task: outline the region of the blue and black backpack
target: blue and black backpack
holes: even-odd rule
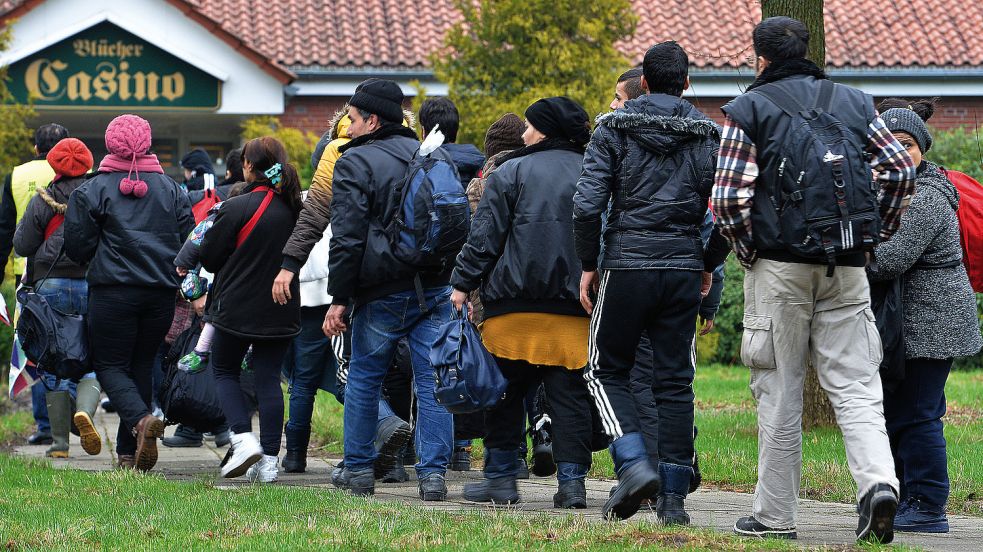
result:
[[[466,241],[470,227],[470,209],[464,189],[454,165],[447,161],[430,155],[424,156],[417,152],[409,163],[404,181],[394,195],[397,202],[396,211],[388,232],[394,254],[399,260],[416,268],[421,272],[439,272],[451,266]]]

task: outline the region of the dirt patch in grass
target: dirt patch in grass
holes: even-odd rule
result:
[[[945,423],[955,425],[969,425],[983,419],[983,410],[975,408],[949,404],[947,407],[947,412],[943,419]]]

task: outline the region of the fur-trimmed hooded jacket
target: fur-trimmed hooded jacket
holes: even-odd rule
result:
[[[65,255],[58,257],[64,243],[64,223],[46,241],[45,234],[48,225],[56,214],[64,215],[67,209],[68,197],[87,179],[84,175],[73,178],[59,178],[33,196],[30,201],[23,217],[17,227],[13,241],[15,250],[18,255],[29,259],[28,275],[32,283],[43,277],[57,258],[58,261],[48,277],[84,279],[86,274],[86,266],[74,262]]]
[[[582,172],[574,199],[574,224],[577,252],[584,270],[596,270],[601,247],[602,213],[607,211],[607,222],[604,231],[603,269],[653,269],[714,270],[714,266],[705,267],[700,228],[705,216],[713,183],[719,143],[719,127],[688,102],[678,97],[662,94],[648,94],[628,102],[622,109],[600,116],[585,155]]]

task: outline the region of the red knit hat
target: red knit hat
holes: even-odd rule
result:
[[[93,167],[93,156],[91,152],[81,140],[74,138],[65,138],[60,141],[47,153],[46,160],[58,176],[75,177],[83,175]]]

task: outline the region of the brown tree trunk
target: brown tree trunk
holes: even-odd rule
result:
[[[762,0],[762,19],[777,16],[788,16],[802,21],[808,28],[810,35],[810,41],[807,57],[821,67],[825,67],[825,40],[823,10],[823,0]],[[830,426],[836,424],[835,416],[831,405],[819,383],[814,368],[809,366],[803,393],[803,415],[802,424],[804,429],[822,426]]]

